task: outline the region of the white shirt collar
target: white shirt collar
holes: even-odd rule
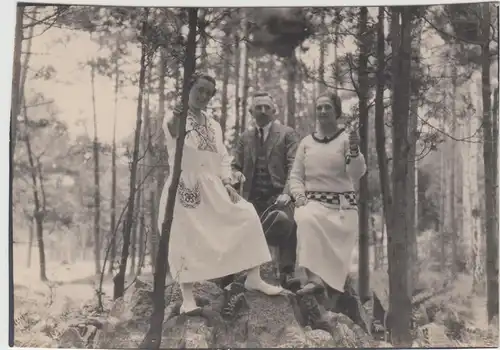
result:
[[[269,134],[270,130],[271,127],[274,122],[274,121],[275,120],[269,122],[269,123],[262,127],[264,136],[264,140],[266,140]],[[261,127],[260,128],[257,124],[256,126],[256,127],[258,131]]]

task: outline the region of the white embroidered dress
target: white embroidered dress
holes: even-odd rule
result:
[[[230,159],[223,143],[220,125],[211,118],[206,117],[206,125],[199,124],[192,115],[188,115],[186,126],[186,136],[183,154],[181,176],[177,193],[169,247],[169,258],[170,272],[173,279],[181,283],[186,283],[217,278],[255,267],[271,260],[270,254],[259,218],[252,204],[242,199],[234,205],[220,179],[231,177]],[[158,225],[161,231],[171,178],[171,173],[163,189],[159,206]],[[173,169],[176,141],[165,128],[170,168]]]

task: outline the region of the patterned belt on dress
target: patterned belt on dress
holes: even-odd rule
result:
[[[307,191],[306,196],[308,200],[314,200],[329,204],[340,205],[340,196],[344,196],[344,197],[351,206],[357,206],[356,193],[353,191],[339,193],[339,192],[312,191]]]

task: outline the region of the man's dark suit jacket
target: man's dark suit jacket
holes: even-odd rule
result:
[[[290,194],[288,186],[288,179],[294,160],[299,140],[297,135],[293,128],[273,122],[269,131],[267,142],[267,154],[268,168],[273,185],[278,190],[282,190],[282,193]],[[232,168],[243,173],[246,179],[243,188],[243,197],[248,200],[255,171],[255,166],[257,154],[257,144],[258,140],[255,129],[251,129],[245,131],[240,137],[233,154]]]

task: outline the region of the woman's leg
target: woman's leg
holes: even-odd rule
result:
[[[196,310],[198,307],[194,298],[194,293],[193,284],[191,283],[181,283],[180,286],[181,292],[183,299],[183,300],[180,311],[182,313],[187,313]]]
[[[245,283],[245,288],[248,290],[256,290],[271,296],[278,295],[283,292],[283,288],[276,286],[271,285],[267,283],[261,278],[260,273],[260,265],[248,271]]]

